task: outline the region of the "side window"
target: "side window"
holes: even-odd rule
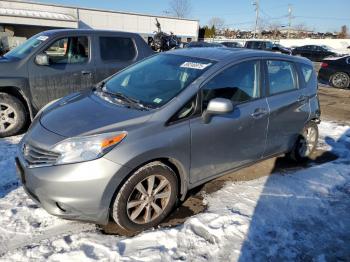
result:
[[[167,122],[171,123],[185,119],[190,116],[194,113],[196,107],[197,95],[196,95],[190,99],[175,115],[171,117],[171,119]]]
[[[300,64],[300,68],[304,79],[305,83],[308,84],[312,77],[313,71],[314,71],[313,67],[308,65],[302,64]]]
[[[206,84],[203,88],[203,110],[207,107],[209,101],[215,98],[225,98],[230,100],[235,104],[248,101],[260,97],[260,61],[247,61],[233,66],[225,70],[217,75]]]
[[[272,49],[273,45],[271,42],[266,42],[266,49]]]
[[[289,62],[285,61],[272,60],[268,60],[267,63],[268,74],[269,90],[270,95],[272,95],[288,91],[293,90],[298,88],[296,77],[296,73],[293,64]]]
[[[88,61],[89,55],[89,47],[88,38],[85,36],[81,36],[79,37],[68,37],[60,39],[56,41],[49,47],[44,51],[48,56],[51,64],[69,64],[84,63]]]
[[[101,59],[104,61],[113,61],[117,60],[122,61],[129,61],[133,59],[135,57],[136,53],[135,47],[134,43],[131,38],[123,37],[100,37],[100,49]]]

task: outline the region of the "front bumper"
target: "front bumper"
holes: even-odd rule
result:
[[[108,221],[110,204],[116,189],[123,179],[131,170],[104,158],[102,158],[92,161],[66,165],[45,167],[31,168],[26,167],[25,162],[19,156],[16,160],[18,173],[24,188],[28,195],[48,212],[53,215],[68,219],[78,220],[91,222],[99,224],[106,224]]]

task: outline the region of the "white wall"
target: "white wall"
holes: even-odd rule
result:
[[[153,34],[154,31],[157,31],[155,16],[150,16],[146,15],[104,11],[87,9],[79,9],[80,28],[88,28],[112,30],[135,32],[142,34]],[[157,18],[160,23],[163,31],[168,33],[172,32],[177,35],[191,37],[197,39],[198,33],[199,22],[194,20],[183,20],[171,18],[159,17]]]

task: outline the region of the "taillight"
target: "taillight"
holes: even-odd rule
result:
[[[322,62],[321,64],[321,68],[325,68],[328,67],[328,63]]]

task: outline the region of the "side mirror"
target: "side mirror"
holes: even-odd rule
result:
[[[274,48],[273,46],[271,50],[274,51],[280,51],[278,47],[274,46]]]
[[[36,55],[35,60],[36,64],[43,66],[47,66],[51,63],[49,63],[49,59],[48,55],[43,53],[44,54],[40,54]]]
[[[217,98],[210,100],[210,101],[207,108],[204,112],[202,116],[204,123],[207,124],[211,121],[212,116],[217,115],[225,114],[233,111],[233,105],[231,101],[231,100],[223,98]]]

